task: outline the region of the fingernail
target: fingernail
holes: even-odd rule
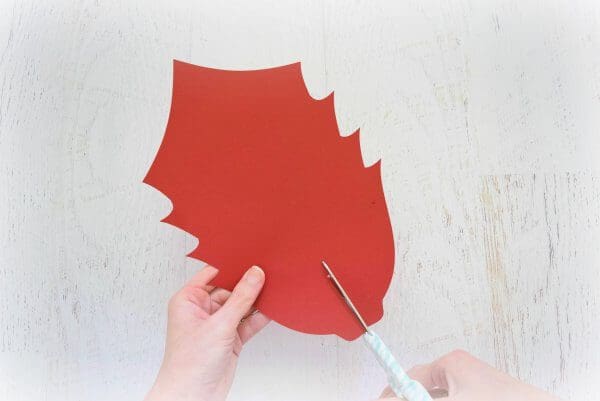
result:
[[[244,278],[247,283],[254,285],[259,283],[262,281],[264,274],[262,270],[257,266],[252,266],[245,274]]]

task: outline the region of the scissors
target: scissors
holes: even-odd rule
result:
[[[345,302],[364,329],[364,333],[362,336],[368,347],[374,354],[381,367],[385,370],[390,387],[398,397],[400,397],[407,401],[432,401],[432,397],[424,387],[418,381],[411,379],[398,363],[389,349],[381,339],[374,331],[370,330],[366,323],[352,302],[329,266],[325,261],[321,261],[323,266],[334,285],[341,294]]]

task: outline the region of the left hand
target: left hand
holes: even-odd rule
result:
[[[218,270],[210,266],[206,266],[193,277],[169,302],[167,335],[164,359],[155,383],[144,401],[224,401],[232,384],[238,358],[244,344],[267,324],[270,320],[260,312],[252,311],[252,306],[264,285],[265,277],[263,270],[255,266],[248,270],[232,292],[210,286],[210,281],[218,274]]]

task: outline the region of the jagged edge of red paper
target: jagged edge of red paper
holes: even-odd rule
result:
[[[334,101],[335,101],[334,90],[321,99],[314,98],[308,90],[302,71],[302,67],[301,62],[295,62],[290,64],[260,69],[251,69],[247,70],[239,69],[230,69],[226,70],[217,68],[201,66],[202,68],[223,71],[239,72],[262,71],[272,69],[277,69],[289,67],[298,66],[306,94],[308,98],[316,102],[330,102],[336,123],[336,129],[339,137],[343,139],[353,140],[358,146],[358,151],[360,152],[362,164],[364,169],[375,169],[378,173],[380,188],[384,197],[384,204],[385,212],[389,215],[389,211],[387,207],[387,201],[381,173],[381,158],[369,166],[365,166],[360,143],[360,127],[351,134],[343,137],[340,133]],[[193,249],[185,255],[186,257],[197,260],[203,263],[207,262],[192,256],[191,256],[199,245],[200,238],[176,225],[168,220],[174,210],[175,206],[169,196],[159,189],[146,182],[144,177],[142,182],[159,192],[168,199],[171,205],[170,210],[166,216],[159,221],[178,229],[195,238],[197,242]],[[166,133],[171,116],[174,96],[174,84],[171,93],[171,103],[164,131]],[[198,66],[193,64],[174,59],[174,64],[178,62]],[[164,133],[156,154],[162,145],[165,135]],[[147,170],[148,172],[154,163],[154,159]]]

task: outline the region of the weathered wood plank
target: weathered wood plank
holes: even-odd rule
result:
[[[166,300],[200,264],[183,258],[197,240],[159,221],[170,209],[169,201],[141,182],[161,140],[169,109],[172,58],[223,68],[260,68],[301,60],[309,92],[320,99],[334,89],[338,122],[343,136],[361,127],[361,144],[366,165],[382,158],[383,180],[397,243],[397,272],[385,301],[386,317],[376,328],[406,365],[427,361],[460,346],[515,375],[570,399],[599,400],[595,384],[600,370],[600,100],[600,3],[593,0],[505,1],[287,1],[268,2],[158,1],[84,2],[73,4],[32,1],[1,1],[0,5],[0,398],[10,400],[122,400],[142,397],[152,381],[162,353]],[[330,337],[307,336],[272,325],[244,351],[231,400],[364,400],[376,397],[386,378],[360,342],[350,344]]]

